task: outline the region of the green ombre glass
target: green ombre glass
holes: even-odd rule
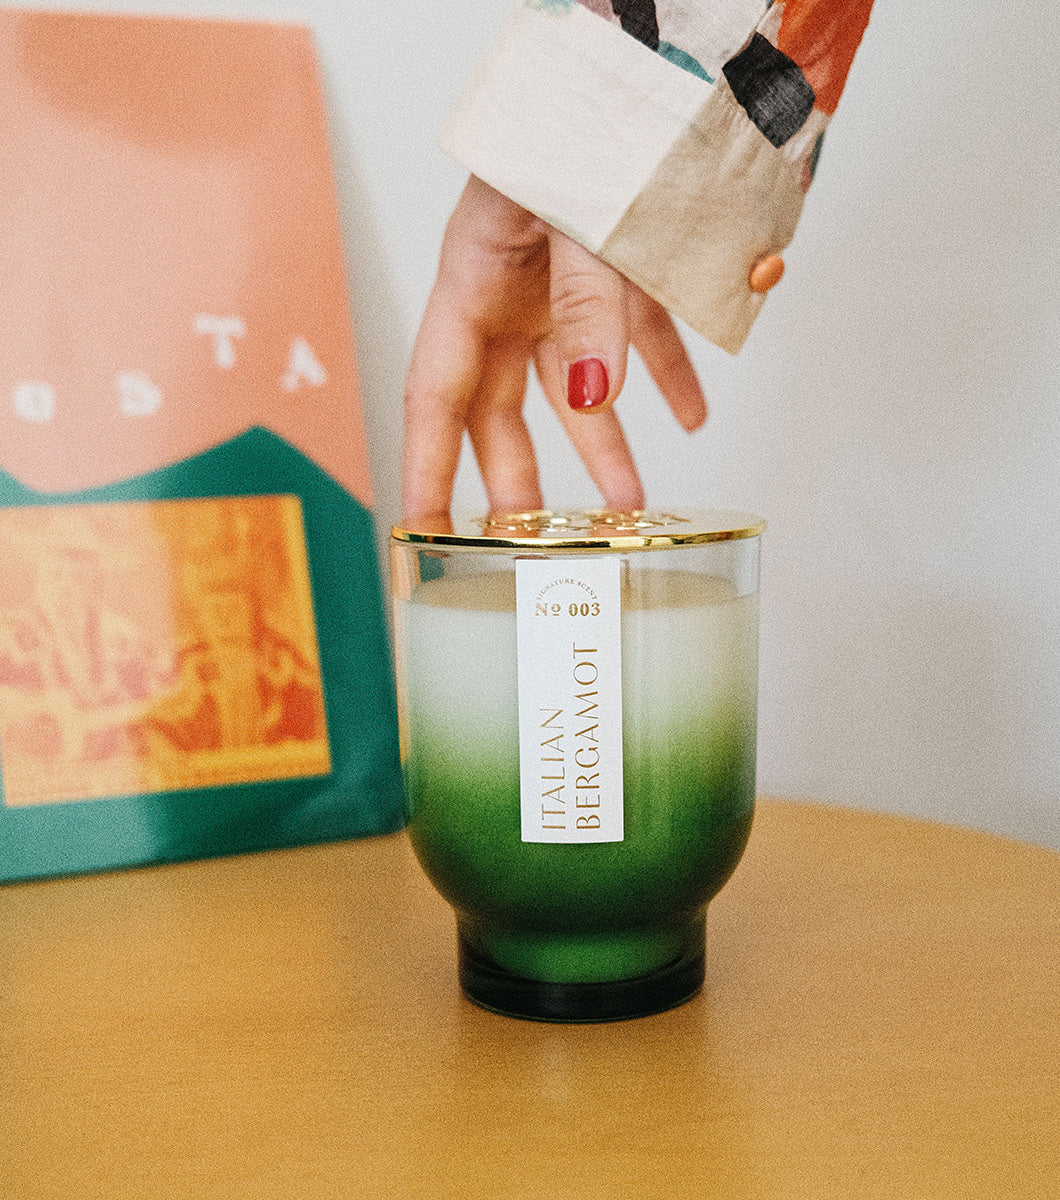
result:
[[[427,876],[456,911],[462,985],[469,998],[494,1011],[540,1020],[601,1022],[661,1011],[694,996],[704,979],[706,905],[734,871],[750,834],[754,802],[757,671],[758,548],[763,522],[741,514],[545,513],[493,517],[460,530],[448,522],[393,530],[392,543],[400,720],[410,838]],[[536,620],[585,616],[598,601],[596,561],[612,558],[616,617],[609,635],[570,635],[575,686],[569,704],[560,697],[527,724],[526,689],[537,660],[521,650],[524,627],[535,618],[533,600],[517,582],[520,559],[555,577],[538,594]],[[602,636],[612,636],[620,680],[618,833],[596,842],[527,840],[527,808],[561,814],[540,820],[593,827],[596,799],[597,713],[604,711],[603,677],[588,657]],[[536,727],[539,746],[526,746]]]

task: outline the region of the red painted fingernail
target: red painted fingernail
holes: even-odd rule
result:
[[[598,407],[606,401],[609,389],[609,379],[605,365],[599,358],[589,357],[577,360],[570,365],[568,372],[567,397],[569,406],[576,411]]]

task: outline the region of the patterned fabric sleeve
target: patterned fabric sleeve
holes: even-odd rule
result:
[[[496,43],[462,93],[442,133],[442,145],[476,175],[587,246],[718,345],[735,354],[745,339],[765,297],[748,286],[755,263],[784,249],[792,237],[827,127],[869,17],[872,0],[577,0],[520,0]]]

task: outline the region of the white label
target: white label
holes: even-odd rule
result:
[[[516,563],[522,841],[551,843],[594,843],[623,841],[623,811],[620,576],[617,556],[556,559],[516,559]]]

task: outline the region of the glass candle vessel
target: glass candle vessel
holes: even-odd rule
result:
[[[552,1021],[606,1021],[659,1012],[694,996],[704,979],[706,906],[736,868],[750,833],[755,795],[759,544],[762,521],[736,513],[649,514],[601,512],[497,515],[461,526],[447,520],[394,530],[392,540],[399,708],[409,836],[428,878],[456,911],[461,987],[480,1006],[513,1016]]]

